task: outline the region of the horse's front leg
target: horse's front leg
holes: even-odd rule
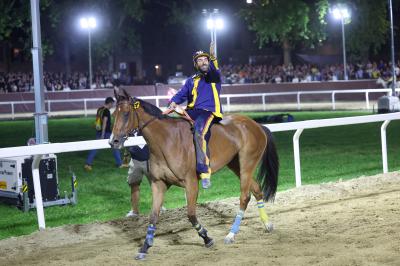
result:
[[[186,182],[186,192],[187,206],[187,210],[188,218],[191,223],[193,227],[197,232],[200,237],[204,240],[205,247],[211,247],[214,243],[213,239],[209,237],[208,236],[207,231],[198,221],[196,215],[196,206],[198,194],[198,180],[195,178],[191,178],[190,180]]]
[[[148,226],[147,231],[146,237],[143,245],[140,249],[135,259],[138,260],[143,260],[146,256],[149,248],[153,246],[154,236],[156,228],[156,223],[157,223],[160,211],[163,202],[165,191],[168,189],[165,183],[161,181],[152,182],[151,186],[152,190],[152,196],[153,200],[152,205],[152,211],[150,217],[150,222]]]
[[[244,216],[244,214],[250,200],[250,187],[252,179],[251,175],[242,175],[240,180],[241,184],[240,183],[241,188],[240,203],[240,208],[231,227],[230,231],[226,237],[225,236],[224,243],[226,244],[230,244],[234,242],[235,240],[235,236],[239,231],[240,225],[242,220]]]

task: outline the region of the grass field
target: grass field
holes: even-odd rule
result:
[[[300,140],[303,184],[326,182],[334,180],[354,178],[358,176],[376,174],[382,171],[380,139],[380,122],[360,125],[305,130]],[[88,152],[81,152],[58,154],[58,170],[61,192],[65,190],[70,191],[70,175],[68,171],[70,165],[78,177],[79,202],[77,206],[50,207],[45,209],[46,219],[46,226],[51,227],[68,224],[88,223],[98,221],[104,221],[123,217],[130,208],[130,190],[126,183],[127,169],[118,169],[114,167],[114,160],[110,150],[101,150],[95,159],[93,172],[86,172],[82,169]],[[92,126],[94,117],[87,118],[75,118],[49,119],[49,141],[54,142],[64,142],[94,139],[94,134]],[[31,233],[37,229],[36,211],[32,210],[28,213],[24,213],[12,206],[0,204],[0,239]],[[276,141],[281,164],[278,190],[284,190],[295,186],[294,173],[292,139],[294,132],[280,132],[274,134]],[[213,184],[212,189],[200,191],[199,200],[201,202],[239,196],[239,182],[229,170],[225,169],[212,176]],[[0,147],[23,146],[28,138],[34,135],[34,120],[24,121],[0,121]],[[400,122],[394,121],[388,127],[388,147],[389,171],[400,170],[400,141],[399,143]],[[296,121],[304,120],[351,116],[369,114],[364,112],[292,112]],[[184,190],[173,186],[167,193],[165,201],[166,208],[174,208],[185,205]],[[151,202],[151,196],[148,183],[143,181],[141,191],[141,212],[146,213],[150,210]],[[246,113],[246,115],[257,118],[271,113]]]

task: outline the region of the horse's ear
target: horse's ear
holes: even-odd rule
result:
[[[123,90],[123,93],[127,100],[131,99],[130,98],[130,95],[127,93],[125,89],[121,89]]]
[[[114,95],[118,103],[119,99],[120,96],[119,95],[119,88],[118,87],[114,87]]]

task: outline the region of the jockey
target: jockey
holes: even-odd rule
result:
[[[199,72],[187,79],[184,85],[171,100],[168,108],[175,109],[177,105],[187,101],[187,112],[194,121],[194,139],[196,155],[196,170],[202,181],[202,187],[206,189],[211,186],[211,171],[209,157],[208,143],[210,138],[210,129],[213,123],[217,122],[222,119],[222,112],[220,100],[221,82],[221,76],[217,61],[214,52],[214,43],[210,44],[210,54],[203,51],[198,51],[194,53],[193,58],[194,67]]]

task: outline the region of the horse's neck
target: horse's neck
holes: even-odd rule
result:
[[[149,146],[151,150],[161,150],[165,147],[170,147],[171,141],[175,143],[177,138],[179,134],[176,128],[180,127],[180,123],[185,121],[177,121],[166,119],[156,119],[143,129],[142,134]],[[188,128],[188,134],[191,134],[189,126]],[[150,118],[145,118],[148,119]]]
[[[150,120],[151,122],[145,126],[146,127],[142,129],[142,134],[149,146],[153,148],[160,145],[163,145],[166,138],[165,137],[170,134],[169,133],[166,127],[165,122],[159,119],[154,119],[154,117],[150,115],[147,114],[142,116],[142,125],[148,123]]]

